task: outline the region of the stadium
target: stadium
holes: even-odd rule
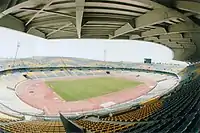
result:
[[[99,133],[103,132],[110,133],[118,132],[123,133],[169,133],[173,132],[178,133],[200,133],[200,95],[199,46],[200,20],[199,22],[200,8],[200,2],[196,0],[118,0],[46,0],[42,1],[30,0],[2,0],[0,3],[0,26],[12,29],[43,38],[48,39],[80,39],[84,38],[107,39],[122,39],[148,41],[163,45],[171,49],[174,53],[174,60],[189,62],[187,67],[175,64],[152,63],[150,59],[145,59],[144,63],[114,62],[71,57],[54,57],[38,56],[31,58],[19,58],[0,60],[0,132],[5,133],[79,133],[92,132]]]

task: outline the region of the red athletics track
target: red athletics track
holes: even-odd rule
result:
[[[153,81],[142,77],[136,77],[132,75],[133,76],[123,76],[123,78],[144,82],[145,83],[137,86],[138,87],[133,88],[129,88],[122,90],[118,92],[115,92],[101,96],[96,97],[87,99],[86,100],[72,101],[64,101],[45,84],[44,81],[40,80],[29,80],[19,85],[16,90],[16,93],[21,100],[30,105],[34,107],[39,109],[44,110],[46,115],[57,115],[59,112],[66,113],[84,111],[92,110],[101,108],[103,108],[99,105],[111,102],[117,103],[115,104],[121,103],[138,98],[140,96],[146,93],[156,86],[156,82]],[[91,78],[87,76],[88,77],[81,77],[84,78]],[[61,78],[64,79],[69,79],[71,78]],[[94,76],[91,77],[94,78]]]

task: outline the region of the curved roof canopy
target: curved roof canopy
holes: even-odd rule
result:
[[[200,0],[0,0],[0,25],[9,28],[21,31],[48,39],[75,38],[91,38],[114,39],[120,39],[141,40],[159,43],[168,47],[174,51],[174,59],[180,60],[195,61],[200,59]]]

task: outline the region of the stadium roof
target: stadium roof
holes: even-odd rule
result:
[[[48,39],[75,38],[92,38],[115,39],[120,39],[141,40],[159,43],[168,47],[174,51],[174,59],[179,60],[190,60],[194,61],[200,59],[200,0],[0,0],[0,24],[1,26],[21,31]]]

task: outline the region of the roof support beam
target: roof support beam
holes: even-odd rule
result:
[[[130,23],[126,23],[126,24],[114,31],[114,35],[118,35],[117,34],[123,33],[129,30],[134,30],[134,28]]]
[[[58,29],[51,32],[46,35],[47,39],[50,35],[54,34],[59,31],[72,25],[72,23],[69,23],[59,28]]]
[[[128,10],[134,12],[146,13],[146,12],[151,10],[149,9],[147,9],[135,6],[130,5],[126,5],[113,3],[108,3],[104,1],[100,2],[95,2],[89,1],[91,2],[86,2],[85,5],[85,7],[100,7],[100,8],[104,7],[108,8],[113,9],[113,8],[121,10],[120,9]]]
[[[39,30],[34,28],[33,28],[31,29],[27,32],[27,33],[32,35],[40,37],[45,38],[45,34]]]
[[[58,29],[59,28],[49,27],[39,27],[36,29],[46,30],[53,31]],[[68,32],[75,33],[77,31],[71,28],[75,28],[73,27],[68,28],[70,29],[61,29],[60,31],[64,32]]]
[[[78,38],[81,38],[81,30],[83,17],[85,2],[85,0],[75,0],[76,6],[76,27]]]
[[[122,5],[127,5],[125,4],[130,5],[134,6],[134,5],[143,7],[147,8],[152,9],[154,5],[152,4],[155,4],[151,2],[153,1],[147,0],[126,0],[122,1],[118,0],[103,0],[106,2],[110,2],[119,3],[119,2],[124,4]]]
[[[10,0],[1,0],[0,5],[0,12],[1,12],[7,9],[8,8],[9,8],[10,1],[11,2],[13,1]]]
[[[184,23],[182,23],[174,25],[169,26],[168,31],[169,29],[169,32],[177,33],[190,32],[200,32],[200,27],[198,25],[186,22]]]
[[[75,19],[69,18],[57,17],[53,17],[51,18],[50,18],[38,21],[37,22],[35,21],[31,23],[27,26],[26,27],[27,30],[25,31],[27,31],[32,28],[35,28],[43,26],[49,27],[53,25],[64,25],[68,23],[69,22],[73,23],[74,24],[75,23]],[[52,21],[49,21],[50,20]]]
[[[12,7],[16,5],[18,1],[19,0],[11,0],[10,5],[10,7]]]
[[[1,18],[13,12],[17,11],[22,8],[27,7],[31,5],[36,5],[42,2],[40,1],[42,0],[34,0],[36,1],[32,0],[28,0],[26,1],[21,3],[16,5],[17,6],[14,6],[0,13],[0,18]]]
[[[198,2],[188,1],[176,1],[176,7],[179,9],[191,12],[196,14],[200,14],[200,4]]]
[[[65,17],[70,18],[71,18],[75,19],[76,17],[66,13],[63,13],[50,10],[45,10],[45,8],[42,12],[46,13],[53,14]],[[31,11],[35,12],[39,12],[39,9],[29,8],[22,8],[19,10]]]
[[[173,59],[176,60],[181,60],[179,61],[183,60],[181,61],[187,60],[189,55],[191,55],[192,52],[190,52],[190,49],[186,49],[182,48],[179,49],[175,48],[171,48],[174,53],[174,55]]]
[[[154,29],[144,32],[142,32],[142,36],[138,38],[148,37],[161,35],[170,34],[177,34],[191,32],[200,32],[200,27],[196,25],[192,25],[191,23],[185,22],[186,23],[181,23],[172,25],[168,27],[167,32],[166,29],[158,27],[159,28]]]
[[[182,18],[183,20],[183,15],[179,13],[178,12],[171,9],[165,8],[157,8],[159,9],[155,9],[135,19],[135,27],[134,29],[130,27],[131,28],[126,29],[123,26],[120,28],[122,32],[116,32],[118,29],[115,31],[114,32],[114,36],[111,38],[115,38],[122,35],[139,30],[142,28],[143,28],[157,24],[159,24],[168,20],[178,18]]]
[[[4,17],[0,19],[0,26],[12,29],[19,31],[20,31],[24,32],[25,30],[24,23],[20,20],[10,15],[8,15],[4,16]]]
[[[34,18],[38,16],[39,13],[40,15],[41,11],[42,13],[44,9],[50,6],[53,2],[53,0],[50,0],[48,3],[43,6],[43,8],[42,8],[31,17],[25,25],[27,26]]]

